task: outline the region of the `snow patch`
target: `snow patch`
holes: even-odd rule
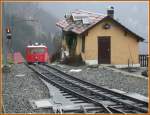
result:
[[[73,69],[69,70],[69,72],[79,72],[83,70],[81,69]]]

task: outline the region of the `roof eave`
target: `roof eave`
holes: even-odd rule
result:
[[[114,21],[122,27],[132,34],[138,39],[136,40],[142,41],[140,42],[144,41],[144,38],[138,35],[123,25],[119,22],[113,18],[109,16],[107,16],[102,20],[100,21],[102,21],[106,19],[112,19]]]
[[[117,23],[118,24],[129,32],[131,33],[138,38],[137,40],[141,41],[141,42],[145,40],[145,39],[133,32],[127,28],[123,25],[113,18],[109,16],[107,16],[105,17],[94,25],[89,28],[80,34],[82,34],[86,32],[97,25],[98,24],[107,19],[111,19]]]
[[[141,42],[144,41],[144,38],[143,38],[130,30],[119,22],[113,18],[109,16],[104,17],[102,20],[101,20],[96,23],[84,31],[80,33],[77,33],[73,31],[70,31],[78,35],[82,35],[83,34],[94,27],[98,24],[107,19],[111,19],[112,20],[118,24],[122,27],[133,35],[137,38],[138,42],[141,41]],[[65,31],[64,28],[57,24],[55,25],[61,28],[61,29]],[[66,32],[67,32],[67,31],[66,30]],[[69,32],[69,31],[68,30],[68,32]]]

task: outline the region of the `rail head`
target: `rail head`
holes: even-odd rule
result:
[[[72,77],[72,78],[80,81],[93,86],[101,89],[106,90],[114,94],[124,96],[126,98],[128,98],[135,101],[139,102],[144,103],[148,106],[148,101],[141,100],[127,95],[127,94],[120,93],[116,91],[114,91],[105,87],[99,86],[95,84],[93,84],[87,81],[82,80],[72,75],[66,73],[61,70],[54,67],[50,65],[46,64],[45,66],[46,66],[59,72],[67,76]]]
[[[110,107],[110,110],[107,106],[106,108],[102,103],[99,103],[93,100],[83,96],[83,95],[78,94],[78,93],[73,91],[73,90],[70,91],[71,90],[65,87],[63,87],[63,89],[67,90],[71,92],[75,95],[77,96],[81,95],[79,96],[82,97],[83,100],[87,99],[85,100],[90,100],[90,102],[92,102],[96,104],[99,104],[104,107],[107,112],[110,113],[112,109],[113,110],[115,111],[115,109]],[[36,73],[41,75],[45,80],[49,80],[48,77],[47,79],[45,75],[40,73],[40,72],[33,68],[29,66],[29,68],[36,72]],[[144,112],[144,113],[148,111],[144,109],[140,109],[139,107],[134,106],[134,108],[137,108],[139,110]],[[60,87],[58,88],[62,88],[62,86],[60,86],[62,85],[55,82],[49,81],[56,85]],[[68,76],[68,75],[72,77],[75,77],[73,76],[72,76],[61,71],[61,73],[62,73]],[[59,76],[55,74],[58,78]],[[132,106],[128,104],[127,104],[128,106]],[[90,85],[92,84],[90,83],[89,83]],[[77,79],[79,78],[74,78]],[[113,90],[108,90],[111,91]],[[85,82],[84,80],[83,82]],[[99,87],[98,85],[97,87]],[[127,103],[123,103],[125,104]]]

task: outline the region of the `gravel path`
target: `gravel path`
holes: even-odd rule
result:
[[[29,100],[32,99],[44,99],[49,98],[49,93],[47,88],[40,79],[36,77],[38,76],[36,75],[23,64],[19,64],[18,66],[17,64],[12,67],[12,71],[9,75],[8,73],[3,74],[3,101],[5,112],[6,113],[48,113],[52,112],[48,109],[35,110],[34,111],[30,105]]]
[[[100,86],[102,86],[113,89],[118,89],[127,92],[139,93],[140,94],[146,96],[148,95],[148,80],[146,79],[135,77],[123,74],[119,72],[116,72],[112,70],[110,70],[104,67],[98,66],[100,67],[93,67],[93,68],[86,66],[74,67],[66,65],[56,65],[54,64],[53,66],[58,68],[64,71],[69,74],[74,75],[74,76],[83,80],[88,81],[94,84],[96,84]],[[70,72],[71,69],[82,69],[82,71],[78,72]]]

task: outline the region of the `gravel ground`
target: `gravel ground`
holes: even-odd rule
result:
[[[108,88],[121,90],[127,92],[138,93],[145,96],[148,96],[148,79],[140,78],[123,74],[119,72],[116,72],[112,70],[108,70],[107,68],[101,66],[97,67],[82,66],[76,67],[66,65],[52,64],[53,66],[58,68],[74,76],[83,80],[88,81],[92,83],[97,85],[106,87]],[[70,72],[71,69],[82,69],[82,71],[78,72]]]
[[[4,109],[5,113],[49,113],[51,112],[49,109],[33,110],[29,102],[30,99],[44,99],[49,98],[49,94],[48,89],[38,77],[37,79],[37,75],[36,75],[23,64],[18,64],[20,65],[15,64],[17,65],[13,65],[12,70],[12,72],[8,74],[9,73],[4,73],[3,76],[3,99]]]
[[[147,67],[141,67],[139,68],[134,68],[132,69],[131,67],[131,71],[129,70],[130,73],[133,73],[138,75],[142,75],[142,72],[147,70]],[[120,70],[128,72],[128,68],[123,68],[125,69],[120,69]]]
[[[49,98],[49,91],[48,89],[42,81],[38,79],[36,74],[35,74],[23,64],[19,64],[18,66],[17,64],[12,67],[12,72],[8,74],[9,73],[4,73],[3,76],[3,101],[5,112],[6,113],[51,113],[53,112],[49,109],[45,109],[33,110],[29,102],[29,100],[44,99]],[[100,86],[104,86],[108,88],[114,89],[118,89],[127,92],[133,92],[141,94],[146,96],[148,95],[147,91],[148,81],[147,79],[140,78],[122,74],[123,73],[113,71],[101,66],[97,68],[97,67],[82,66],[76,67],[64,65],[52,65],[74,76],[83,80],[88,81],[94,84],[96,84]],[[70,72],[71,69],[82,69],[82,71],[78,72]]]

